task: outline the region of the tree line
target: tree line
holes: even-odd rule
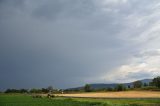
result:
[[[80,91],[85,92],[100,91],[123,91],[133,89],[133,90],[136,89],[153,90],[153,88],[160,90],[160,76],[156,77],[148,84],[149,83],[142,83],[141,81],[137,81],[133,82],[133,86],[129,86],[131,85],[126,86],[122,84],[118,84],[116,87],[112,88],[111,87],[107,88],[97,89],[93,89],[90,84],[86,84],[83,88],[84,89],[76,90],[78,89],[74,90],[63,90],[55,89],[51,86],[50,86],[46,88],[36,89],[37,88],[29,89],[8,89],[3,93],[58,93],[73,92],[71,91],[78,92],[82,92]]]
[[[58,93],[62,92],[62,90],[56,89],[55,89],[51,86],[50,86],[46,88],[36,89],[38,88],[26,89],[8,89],[3,93]]]
[[[133,82],[133,86],[131,87],[129,84],[126,88],[126,86],[122,84],[118,84],[115,88],[108,87],[110,88],[95,89],[92,88],[91,85],[87,84],[84,86],[84,90],[85,92],[98,91],[124,91],[128,89],[128,90],[131,89],[137,89],[138,88],[143,90],[144,88],[144,90],[151,89],[151,90],[156,89],[154,88],[160,89],[160,76],[156,77],[152,80],[153,81],[148,84],[149,83],[142,83],[141,81],[137,81]]]

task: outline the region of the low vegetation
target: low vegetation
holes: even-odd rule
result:
[[[79,89],[71,89],[63,90],[55,89],[51,86],[50,86],[46,88],[36,89],[35,88],[28,90],[30,89],[8,89],[4,92],[7,93],[57,93],[55,94],[60,93],[67,93],[78,92],[76,93],[83,92],[95,92],[104,91],[102,92],[107,91],[124,91],[128,90],[126,91],[131,90],[147,90],[156,91],[160,91],[160,76],[156,77],[155,77],[152,82],[148,83],[142,83],[141,81],[137,81],[133,82],[133,86],[127,85],[129,86],[122,85],[124,84],[118,84],[116,87],[112,88],[114,87],[103,88],[97,89],[93,89],[90,84],[86,84],[83,88]]]
[[[151,81],[153,82],[148,83],[144,83],[140,81],[136,81],[132,83],[132,86],[130,85],[127,86],[123,84],[116,84],[118,85],[114,87],[102,88],[97,88],[99,89],[91,88],[93,87],[89,84],[86,84],[83,88],[75,89],[68,89],[63,92],[69,93],[78,92],[99,92],[104,91],[102,92],[109,91],[121,91],[136,90],[145,90],[156,91],[160,91],[160,76],[156,77]]]
[[[55,90],[52,86],[48,86],[50,87],[38,89],[34,88],[30,89],[8,89],[3,93],[38,93],[36,94],[43,93],[62,93],[62,90],[56,89]]]
[[[151,83],[143,83],[139,81],[134,82],[132,87],[130,86],[124,86],[123,84],[119,84],[114,88],[93,89],[89,84],[86,84],[82,89],[73,91],[71,90],[61,90],[55,89],[54,90],[52,86],[50,86],[46,88],[38,89],[32,88],[34,89],[8,89],[4,92],[0,92],[0,106],[160,106],[160,77],[155,77]],[[94,99],[89,97],[95,97],[100,99]],[[78,97],[84,97],[82,98],[76,98]],[[101,99],[103,98],[109,98],[107,99]],[[77,97],[75,98],[70,98],[72,97]],[[83,98],[86,97],[88,98]]]
[[[32,96],[24,94],[1,94],[0,97],[0,106],[159,106],[160,104],[160,99],[99,99],[75,98],[67,98],[59,97],[51,98],[43,97],[45,96],[33,98]]]

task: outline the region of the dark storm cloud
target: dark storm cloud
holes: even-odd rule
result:
[[[137,48],[136,42],[130,42],[130,38],[125,34],[132,35],[136,33],[140,33],[144,27],[137,28],[138,32],[134,26],[130,26],[131,20],[127,17],[133,14],[133,17],[135,19],[134,15],[148,11],[150,6],[149,2],[142,1],[138,3],[134,1],[126,1],[120,2],[116,0],[113,1],[107,0],[98,1],[100,0],[40,0],[36,1],[28,0],[1,0],[0,3],[0,64],[0,82],[2,89],[11,87],[12,88],[17,88],[44,87],[51,85],[62,88],[77,86],[90,82],[102,81],[99,78],[114,68],[126,63],[129,57],[140,49],[141,45]],[[146,4],[146,9],[141,8],[142,4]]]
[[[34,10],[32,14],[38,18],[45,18],[50,19],[59,18],[59,16],[64,17],[68,16],[69,17],[79,17],[92,14],[95,9],[95,5],[93,0],[92,1],[80,0],[63,0],[53,1],[50,0],[43,2],[43,4],[39,4],[39,6]]]

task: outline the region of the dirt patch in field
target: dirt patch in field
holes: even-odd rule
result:
[[[154,91],[124,91],[122,92],[111,92],[97,93],[86,93],[72,94],[58,94],[58,96],[71,97],[87,97],[91,98],[89,97],[96,98],[160,98],[160,92]]]

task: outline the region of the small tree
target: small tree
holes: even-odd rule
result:
[[[135,88],[141,88],[142,86],[142,82],[140,81],[137,81],[133,82],[134,89]]]
[[[28,90],[26,89],[20,89],[19,92],[22,93],[28,93]]]
[[[113,88],[109,87],[108,86],[107,91],[113,91]]]
[[[42,88],[42,92],[44,93],[48,93],[50,91],[48,89],[44,88]]]
[[[143,86],[146,87],[149,85],[146,83],[144,83]]]
[[[153,81],[151,82],[149,82],[149,86],[154,86]]]
[[[152,82],[153,85],[159,88],[160,88],[160,76],[159,76],[155,78],[154,78]]]
[[[124,85],[120,84],[118,84],[115,88],[116,91],[122,91],[126,90],[126,87]]]
[[[91,86],[88,84],[87,83],[84,87],[85,92],[90,92],[91,90]]]
[[[50,86],[46,89],[50,92],[54,92],[52,91],[54,90],[52,86]]]

